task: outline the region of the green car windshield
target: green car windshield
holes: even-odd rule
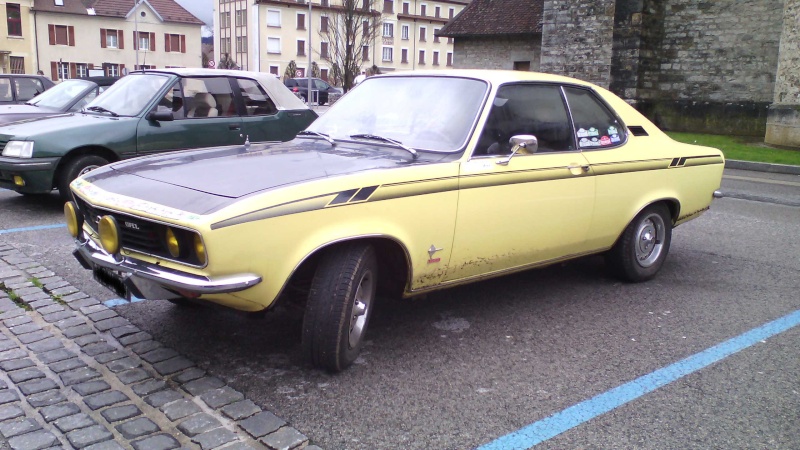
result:
[[[170,80],[170,76],[166,74],[146,73],[148,74],[133,74],[123,77],[97,98],[86,106],[85,111],[92,113],[102,114],[112,112],[120,116],[137,116],[150,104],[166,83]]]
[[[331,106],[329,110],[309,126],[307,130],[325,134],[336,140],[352,140],[354,135],[373,135],[398,141],[405,145],[416,149],[438,152],[456,152],[464,148],[476,121],[487,94],[488,86],[486,82],[467,78],[436,76],[391,76],[368,78]]]

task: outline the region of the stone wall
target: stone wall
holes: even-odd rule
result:
[[[784,12],[784,25],[780,44],[779,61],[776,77],[775,90],[773,99],[774,103],[769,107],[765,140],[769,144],[797,147],[800,147],[800,0],[786,0]]]
[[[541,71],[570,76],[594,83],[604,87],[609,87],[611,80],[612,46],[614,22],[615,0],[544,0]]]
[[[530,71],[539,71],[540,61],[541,37],[537,35],[523,35],[521,36],[496,36],[475,38],[465,37],[460,37],[454,40],[454,56],[453,67],[461,69],[506,69],[510,70],[514,68],[514,62],[530,61]]]

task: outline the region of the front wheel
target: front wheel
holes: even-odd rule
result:
[[[78,177],[93,170],[109,163],[109,161],[102,157],[97,155],[81,155],[66,162],[64,166],[61,170],[57,182],[57,186],[60,196],[67,202],[70,198],[69,184]]]
[[[303,321],[302,344],[306,359],[315,367],[338,373],[356,361],[364,342],[364,335],[372,312],[377,284],[377,262],[375,252],[371,245],[363,243],[349,243],[328,252],[321,260],[312,281]]]
[[[649,206],[639,213],[627,227],[617,242],[606,256],[606,261],[613,273],[624,280],[634,282],[646,281],[654,277],[662,266],[666,258],[670,247],[672,227],[671,218],[668,208],[662,203],[657,203]]]

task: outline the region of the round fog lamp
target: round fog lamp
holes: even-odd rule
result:
[[[65,203],[64,210],[65,220],[70,234],[73,238],[77,238],[81,230],[82,226],[82,218],[78,212],[75,203],[71,201]]]
[[[200,235],[196,234],[194,236],[194,248],[196,256],[200,264],[203,265],[206,263],[206,257],[205,248]]]
[[[110,254],[114,254],[118,252],[120,248],[119,235],[119,231],[118,224],[112,215],[106,215],[101,218],[98,225],[98,228],[101,245],[106,252]]]
[[[178,240],[175,234],[171,228],[167,228],[166,235],[166,242],[168,250],[170,254],[173,258],[178,258],[180,255],[180,245]]]

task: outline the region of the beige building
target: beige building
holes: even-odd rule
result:
[[[218,62],[225,54],[242,69],[269,72],[282,76],[288,64],[294,60],[298,75],[304,76],[309,63],[309,47],[311,54],[311,60],[319,66],[321,78],[327,79],[332,64],[323,57],[330,52],[329,43],[324,41],[320,33],[341,4],[341,0],[318,0],[312,2],[310,16],[308,3],[292,0],[214,0],[217,16],[215,23],[215,58]],[[382,29],[379,37],[372,45],[362,48],[362,68],[377,66],[382,73],[401,70],[452,68],[453,44],[451,39],[438,37],[436,33],[468,4],[470,0],[363,0],[372,3],[371,8],[381,15]]]
[[[0,0],[0,73],[31,74],[36,72],[34,48],[33,16],[31,11],[33,4],[33,0]]]
[[[35,53],[38,57],[38,67],[54,80],[94,75],[119,76],[138,68],[191,67],[201,67],[201,21],[172,0],[34,0]]]

